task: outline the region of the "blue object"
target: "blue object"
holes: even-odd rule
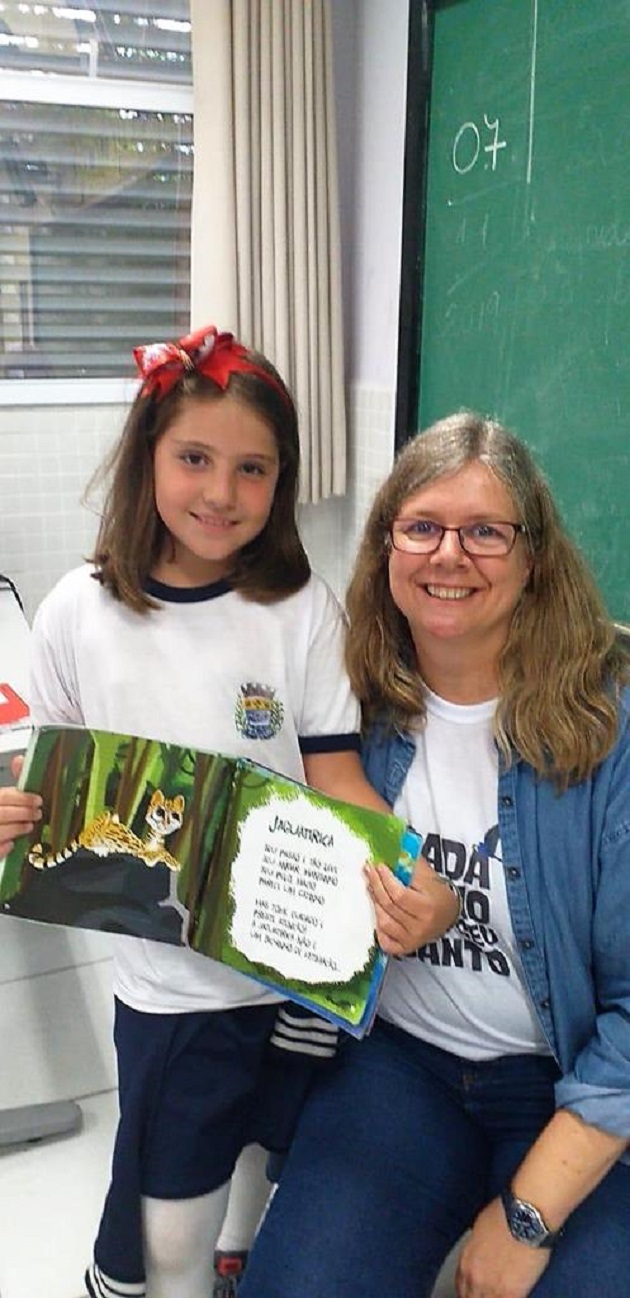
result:
[[[423,844],[423,837],[411,827],[407,827],[402,837],[400,847],[398,859],[394,868],[394,874],[403,884],[408,885],[411,881],[415,865]]]

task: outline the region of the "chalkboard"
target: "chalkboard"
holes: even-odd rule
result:
[[[630,623],[630,0],[437,0],[433,6],[433,39],[417,418],[421,427],[464,406],[492,415],[506,423],[531,446],[548,477],[569,529],[587,556],[615,620]]]

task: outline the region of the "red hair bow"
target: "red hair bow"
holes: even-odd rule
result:
[[[279,391],[286,401],[286,393],[270,374],[250,359],[247,348],[235,340],[233,334],[227,332],[219,333],[216,327],[211,324],[175,342],[156,343],[139,346],[132,350],[139,373],[143,380],[141,391],[143,395],[156,394],[159,399],[166,395],[182,377],[184,373],[195,371],[213,380],[224,392],[227,388],[232,372],[253,372]]]

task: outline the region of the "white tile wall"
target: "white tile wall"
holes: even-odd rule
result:
[[[13,407],[0,409],[0,570],[11,576],[21,590],[27,614],[30,618],[44,595],[64,572],[82,561],[93,543],[97,524],[96,515],[81,502],[87,483],[122,426],[124,412],[118,407],[108,406],[93,408],[84,406],[79,408]]]
[[[348,489],[346,497],[333,499],[313,506],[303,506],[300,512],[300,527],[313,567],[327,579],[341,599],[344,594],[364,522],[376,490],[389,471],[393,456],[393,394],[391,390],[352,385],[348,395]]]
[[[352,524],[350,544],[350,559],[354,555],[365,520],[376,491],[390,471],[394,454],[394,392],[384,388],[369,388],[357,385],[350,390],[350,461],[351,489],[349,501]]]
[[[115,1069],[111,1038],[112,1024],[111,959],[73,964],[74,955],[64,933],[59,933],[60,967],[42,974],[28,975],[0,984],[0,1020],[4,1062],[0,1074],[0,1109],[90,1095],[115,1087]]]

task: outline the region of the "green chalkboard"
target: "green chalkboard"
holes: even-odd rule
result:
[[[630,0],[435,0],[434,13],[418,417],[420,426],[464,406],[502,419],[533,448],[550,481],[569,528],[589,559],[615,620],[630,623]]]

